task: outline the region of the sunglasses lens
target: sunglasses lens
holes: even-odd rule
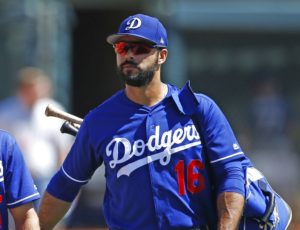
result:
[[[151,47],[147,46],[149,45],[143,44],[137,44],[133,47],[131,48],[133,49],[131,49],[134,54],[136,55],[143,54],[147,54],[151,51]]]
[[[152,47],[146,44],[140,43],[133,43],[123,42],[119,42],[114,45],[115,52],[123,56],[126,55],[129,50],[130,49],[134,55],[144,54],[148,54],[151,51]]]
[[[114,45],[115,52],[123,56],[128,52],[129,48],[128,44],[124,42],[119,42],[115,44]]]

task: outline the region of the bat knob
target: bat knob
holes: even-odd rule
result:
[[[65,133],[69,134],[73,136],[77,136],[76,135],[78,131],[78,128],[77,128],[72,124],[68,121],[65,121],[61,127],[60,130],[61,133]]]

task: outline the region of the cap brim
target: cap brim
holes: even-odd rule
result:
[[[112,44],[112,45],[119,41],[121,41],[124,37],[128,37],[128,36],[137,38],[142,39],[153,44],[157,44],[156,43],[142,36],[133,34],[131,33],[116,33],[118,34],[113,34],[107,37],[106,41],[110,44]]]

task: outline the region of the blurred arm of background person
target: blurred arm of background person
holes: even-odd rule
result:
[[[40,225],[42,230],[50,230],[54,228],[56,224],[60,221],[67,212],[69,210],[71,203],[58,199],[51,195],[47,192],[46,191],[43,197],[41,206],[39,212]]]
[[[16,230],[31,230],[36,229],[36,230],[40,229],[38,217],[35,211],[32,203],[30,203],[14,208],[10,209],[10,213],[11,213],[15,223]]]

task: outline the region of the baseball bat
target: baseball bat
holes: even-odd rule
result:
[[[73,136],[76,136],[78,131],[78,127],[77,129],[73,124],[68,121],[65,121],[61,127],[60,130],[61,133],[64,133],[69,134]]]
[[[56,117],[70,122],[73,123],[76,128],[78,128],[83,121],[84,120],[76,116],[61,110],[50,104],[46,107],[45,111],[45,115],[48,116]]]

